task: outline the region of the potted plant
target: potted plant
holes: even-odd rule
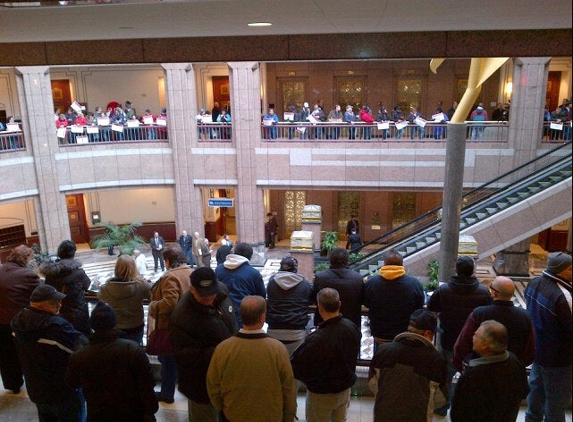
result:
[[[327,256],[329,255],[332,250],[338,246],[338,232],[334,231],[323,231],[321,233],[322,237],[321,250],[325,252]]]
[[[423,287],[425,291],[432,291],[436,290],[439,284],[439,261],[436,257],[429,262],[428,267],[428,271],[426,274],[429,280]]]
[[[119,226],[106,222],[102,222],[97,225],[105,228],[105,232],[97,237],[92,241],[92,247],[97,250],[107,248],[113,253],[113,248],[118,247],[120,255],[123,254],[127,254],[131,255],[135,249],[147,242],[140,236],[135,234],[137,227],[141,227],[143,223],[135,222]]]

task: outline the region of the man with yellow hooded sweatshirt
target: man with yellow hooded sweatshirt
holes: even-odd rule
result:
[[[365,284],[364,304],[368,309],[371,333],[375,340],[374,345],[374,354],[377,350],[379,345],[393,340],[395,336],[407,330],[410,316],[415,310],[423,308],[425,298],[421,282],[417,279],[407,275],[403,265],[403,258],[398,252],[391,250],[386,253],[383,266],[379,269],[379,274],[369,277]]]

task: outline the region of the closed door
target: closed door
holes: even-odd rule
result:
[[[71,235],[72,239],[76,244],[81,243],[89,243],[89,235],[86,218],[83,198],[83,194],[75,194],[73,195],[67,195],[66,198],[67,209]]]

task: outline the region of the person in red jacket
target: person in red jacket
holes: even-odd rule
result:
[[[375,123],[375,120],[371,114],[371,109],[366,105],[361,108],[360,114],[360,120],[365,124],[363,128],[363,134],[362,139],[367,140],[371,139],[371,132],[372,128],[371,125]]]

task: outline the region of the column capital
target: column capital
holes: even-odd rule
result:
[[[193,70],[193,65],[190,63],[161,63],[161,67],[165,70],[182,70],[188,72],[192,70]]]

